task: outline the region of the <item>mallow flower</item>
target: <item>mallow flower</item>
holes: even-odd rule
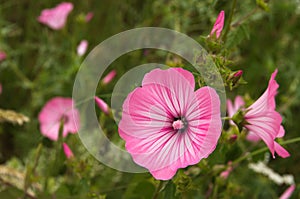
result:
[[[240,112],[243,116],[243,121],[242,119],[241,124],[248,130],[249,134],[247,139],[251,141],[257,141],[261,139],[265,142],[271,152],[273,157],[275,157],[275,151],[280,157],[287,158],[290,154],[286,150],[275,141],[276,138],[283,137],[285,133],[283,126],[281,125],[282,119],[281,115],[274,109],[276,108],[275,97],[279,86],[275,79],[278,71],[276,69],[271,76],[269,82],[268,87],[261,97],[256,101],[252,105]],[[233,115],[233,121],[236,117],[240,117],[237,115]],[[240,105],[236,105],[237,107]]]
[[[215,22],[212,30],[211,31],[210,36],[214,36],[212,35],[216,34],[216,38],[219,38],[223,29],[225,16],[225,12],[222,10],[219,14]]]
[[[165,70],[155,69],[146,74],[143,79],[141,87],[136,88],[128,95],[123,104],[122,117],[119,124],[119,133],[121,137],[126,142],[125,147],[137,164],[148,169],[155,178],[161,180],[166,180],[171,179],[179,168],[184,168],[190,165],[197,164],[202,158],[206,158],[214,151],[220,135],[222,126],[220,111],[220,103],[219,96],[213,88],[207,86],[194,91],[195,87],[195,83],[193,75],[188,71],[181,68],[172,68]]]
[[[45,9],[43,10],[38,18],[38,21],[43,24],[44,24],[53,29],[56,30],[62,29],[64,27],[67,20],[67,18],[69,14],[73,9],[73,4],[69,2],[62,2],[55,7],[51,9]]]
[[[233,103],[232,102],[229,98],[227,101],[227,109],[228,115],[231,119],[238,111],[243,109],[245,105],[245,103],[242,97],[242,96],[237,95],[239,96],[236,96]],[[252,142],[257,142],[261,140],[261,138],[255,134],[250,131],[248,131],[246,138],[248,140]],[[236,124],[231,120],[230,119],[229,124],[235,126]]]
[[[59,136],[59,130],[62,125],[63,130],[62,134],[65,138],[69,132],[73,134],[77,132],[79,127],[79,113],[77,109],[73,108],[74,102],[71,98],[54,97],[45,104],[38,116],[38,118],[40,125],[40,130],[43,135],[54,141],[58,140]]]

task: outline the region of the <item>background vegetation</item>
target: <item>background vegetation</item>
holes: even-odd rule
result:
[[[27,116],[31,122],[21,125],[4,122],[0,123],[0,199],[23,197],[40,198],[152,198],[155,192],[159,193],[159,198],[276,198],[286,189],[286,185],[279,186],[263,175],[256,173],[248,168],[248,163],[269,159],[268,166],[280,174],[292,174],[298,186],[300,179],[300,162],[299,143],[284,145],[291,154],[291,158],[269,158],[269,153],[263,153],[240,162],[226,179],[219,178],[219,172],[226,166],[228,161],[235,160],[246,152],[265,147],[264,143],[254,145],[245,141],[238,140],[231,142],[223,136],[217,149],[209,158],[192,167],[179,171],[173,180],[164,184],[162,190],[157,190],[158,182],[149,174],[136,174],[122,173],[101,164],[91,156],[80,143],[78,135],[67,136],[67,141],[75,156],[73,159],[66,159],[59,144],[41,136],[37,115],[48,100],[55,96],[71,97],[74,78],[79,67],[84,58],[77,55],[76,50],[77,46],[82,39],[86,39],[89,43],[88,51],[107,38],[122,31],[138,27],[155,26],[173,29],[189,35],[205,46],[210,53],[225,57],[232,61],[226,66],[232,70],[244,70],[243,79],[248,82],[226,93],[230,99],[239,94],[255,100],[260,96],[267,86],[268,79],[275,68],[279,69],[277,79],[280,86],[277,98],[277,109],[284,117],[283,124],[286,130],[285,141],[299,136],[300,100],[299,80],[300,74],[300,0],[271,0],[267,2],[260,0],[237,1],[234,12],[232,10],[234,1],[216,0],[171,0],[153,1],[127,0],[121,1],[101,0],[71,1],[75,7],[68,17],[67,25],[61,30],[55,31],[38,22],[37,18],[43,9],[53,7],[62,1],[8,0],[0,0],[0,49],[8,55],[0,64],[0,79],[3,89],[0,99],[0,108],[14,110]],[[107,102],[111,101],[106,94],[111,92],[116,81],[133,66],[152,61],[164,63],[168,62],[157,52],[151,50],[147,57],[141,52],[134,52],[122,57],[112,64],[107,72],[113,68],[117,70],[117,77],[107,86],[98,90],[98,95]],[[220,9],[225,11],[225,28],[223,32],[222,43],[212,48],[205,38],[209,34]],[[117,126],[112,122],[106,122],[107,133],[117,133]],[[93,12],[94,16],[90,22],[85,22],[84,17],[89,12]],[[300,198],[300,192],[298,187],[291,198]],[[230,23],[231,12],[233,17]]]

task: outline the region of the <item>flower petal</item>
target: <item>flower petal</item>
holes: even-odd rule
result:
[[[185,114],[186,106],[188,103],[190,99],[192,99],[194,91],[195,84],[193,75],[188,71],[181,68],[171,68],[166,70],[156,69],[153,70],[147,74],[145,76],[143,80],[142,85],[143,86],[151,84],[160,85],[165,87],[169,89],[172,94],[173,102],[177,102],[172,104],[174,110],[175,108],[178,113],[178,115],[183,115]]]
[[[195,92],[195,98],[191,102],[187,112],[187,120],[189,123],[189,129],[192,133],[190,136],[194,135],[193,144],[198,146],[200,151],[196,153],[198,153],[198,159],[205,158],[215,149],[216,145],[221,134],[222,124],[221,119],[220,106],[220,102],[219,97],[215,90],[209,87],[202,87]]]
[[[246,137],[247,140],[253,142],[257,142],[261,140],[261,138],[257,135],[254,133],[250,131],[249,131]]]
[[[246,128],[253,133],[254,133],[258,136],[266,143],[272,154],[274,157],[274,140],[276,137],[280,129],[280,125],[282,120],[280,114],[275,111],[273,111],[263,112],[263,115],[247,115],[250,111],[246,114],[245,118],[246,120],[249,124],[245,125]]]
[[[63,134],[64,138],[68,133],[76,133],[78,130],[80,124],[79,123],[79,115],[78,110],[73,108],[73,101],[71,98],[55,97],[48,101],[39,114],[38,117],[40,124],[40,129],[42,134],[52,140],[57,140],[58,138],[59,130],[61,121],[63,118],[65,119],[63,129]]]
[[[281,157],[284,158],[286,158],[290,156],[289,152],[276,142],[274,141],[275,152]]]
[[[275,97],[277,93],[277,90],[279,86],[275,79],[275,78],[278,71],[277,68],[272,74],[270,79],[268,87],[261,97],[256,101],[248,108],[249,110],[249,114],[255,114],[260,113],[267,110],[275,110],[276,103],[275,102]]]
[[[292,185],[287,189],[286,190],[280,197],[279,199],[286,199],[290,198],[290,197],[294,191],[296,187],[296,185],[294,184]]]

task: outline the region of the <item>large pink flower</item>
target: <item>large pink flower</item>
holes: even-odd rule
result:
[[[51,9],[44,9],[41,13],[41,14],[38,18],[38,20],[39,22],[44,24],[55,30],[57,30],[62,29],[65,25],[67,18],[69,14],[73,9],[73,4],[69,2],[62,2],[55,7]]]
[[[267,89],[259,99],[246,109],[245,118],[246,122],[245,127],[251,132],[262,139],[266,144],[274,157],[275,152],[280,156],[284,158],[289,156],[289,153],[281,146],[275,141],[275,137],[276,138],[284,136],[284,129],[281,125],[282,119],[281,115],[275,110],[276,106],[275,99],[279,85],[277,83],[275,79],[277,72],[277,68],[269,80],[269,84]]]
[[[210,36],[213,36],[211,35],[216,34],[216,38],[219,38],[223,29],[225,16],[225,12],[222,10],[219,14],[216,20],[212,30],[211,31]]]
[[[72,108],[74,101],[70,98],[56,97],[48,101],[39,114],[38,118],[40,123],[40,129],[42,134],[50,139],[55,141],[58,140],[59,134],[59,129],[61,125],[61,122],[63,122],[63,137],[67,136],[68,133],[75,133],[78,131],[79,125],[79,113],[77,109]]]
[[[145,75],[142,83],[142,87],[138,87],[128,95],[123,105],[123,111],[121,120],[119,124],[119,134],[126,142],[126,148],[136,163],[148,169],[156,179],[167,180],[174,176],[178,168],[183,168],[189,165],[198,163],[202,158],[206,158],[215,148],[220,135],[222,126],[220,112],[220,103],[219,98],[215,90],[209,87],[203,87],[194,92],[195,84],[193,75],[189,72],[180,68],[172,68],[167,70],[156,69]]]

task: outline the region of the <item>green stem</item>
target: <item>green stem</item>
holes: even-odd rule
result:
[[[218,191],[218,187],[219,189],[218,184],[216,181],[215,184],[213,188],[212,198],[211,196],[212,199],[217,199]]]
[[[233,161],[233,164],[236,164],[241,162],[246,159],[250,157],[252,157],[259,154],[264,152],[268,150],[268,147],[264,147],[264,148],[259,149],[247,154]],[[297,137],[295,138],[281,142],[280,144],[283,145],[285,145],[293,143],[300,142],[300,137]]]
[[[237,0],[234,0],[233,2],[231,11],[229,17],[228,24],[227,24],[223,38],[223,41],[226,42],[227,36],[228,33],[230,29],[233,16],[236,5]]]
[[[236,27],[240,25],[246,20],[250,17],[255,13],[257,13],[255,12],[259,9],[257,7],[253,9],[253,10],[243,17],[238,21],[232,24],[232,27]]]
[[[164,181],[160,181],[158,186],[154,194],[152,199],[157,199],[162,188],[164,183]]]
[[[232,120],[232,118],[230,117],[223,117],[220,119],[225,120]]]

